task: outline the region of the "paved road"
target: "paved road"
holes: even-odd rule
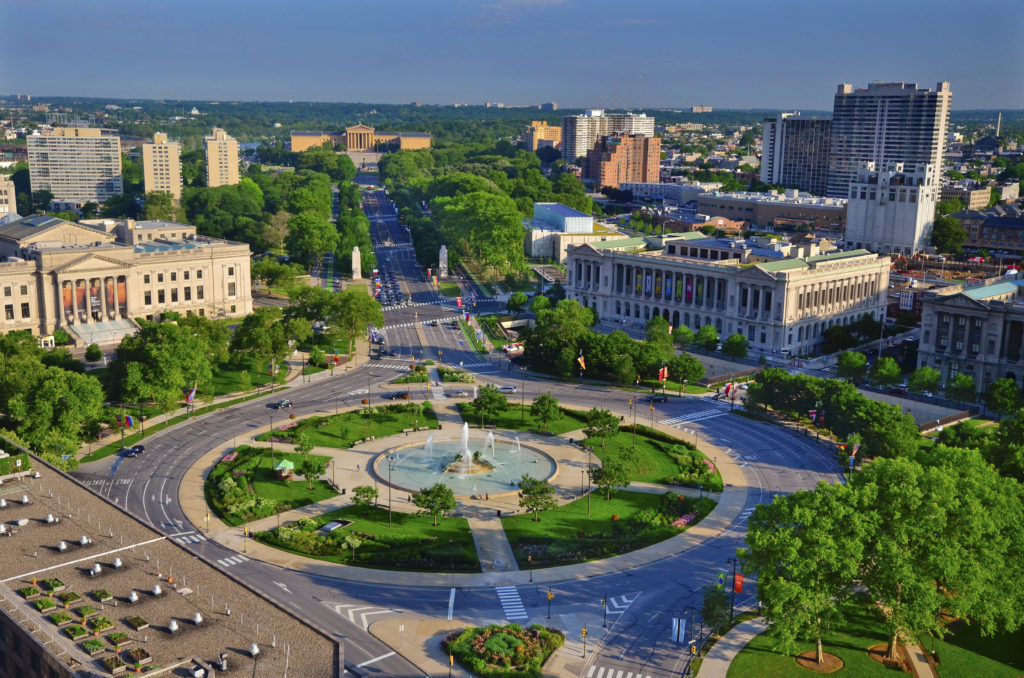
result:
[[[385,616],[403,614],[448,615],[480,622],[521,621],[525,615],[543,623],[547,608],[546,587],[459,590],[369,586],[302,574],[251,560],[203,538],[203,525],[190,525],[177,504],[178,488],[185,470],[212,447],[270,425],[277,412],[268,406],[281,396],[268,396],[209,414],[147,438],[145,456],[133,459],[114,457],[82,467],[76,474],[82,481],[214,565],[245,579],[268,595],[345,640],[346,664],[363,675],[418,676],[422,673],[365,631],[368,624]],[[686,553],[625,572],[600,577],[568,581],[553,586],[552,623],[568,628],[575,648],[579,626],[589,627],[587,658],[569,666],[573,675],[603,678],[611,671],[654,676],[680,675],[685,647],[668,642],[671,620],[700,605],[701,588],[729,569],[728,560],[742,544],[746,517],[755,505],[778,493],[810,488],[820,481],[838,482],[839,466],[811,439],[730,413],[727,405],[694,396],[654,405],[653,421],[678,429],[683,437],[721,448],[741,464],[747,479],[746,510],[729,530]],[[584,408],[600,405],[630,419],[628,392],[542,380],[484,359],[467,348],[460,334],[430,320],[451,318],[457,312],[424,283],[403,229],[387,210],[382,190],[366,201],[381,264],[394,272],[415,305],[385,310],[388,345],[400,354],[306,384],[293,384],[287,395],[299,417],[357,405],[368,391],[373,399],[407,364],[409,356],[436,358],[442,350],[445,362],[463,362],[485,382],[518,385],[521,391],[513,396],[528,402],[540,392],[551,391],[565,405]],[[754,591],[750,585],[736,603],[749,605]],[[652,414],[645,404],[637,420],[650,423]],[[600,602],[606,596],[609,602],[606,630]]]

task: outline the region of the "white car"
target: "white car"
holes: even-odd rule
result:
[[[498,388],[499,392],[512,393],[516,393],[518,388],[514,385],[503,385]]]

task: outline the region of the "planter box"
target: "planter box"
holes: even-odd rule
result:
[[[150,624],[145,620],[139,617],[132,617],[125,620],[125,623],[132,627],[134,630],[139,631],[149,628]]]
[[[91,650],[82,643],[82,650],[90,656],[95,656],[105,651],[105,649],[102,645]]]
[[[108,657],[101,661],[102,664],[107,671],[116,676],[126,672],[129,666],[117,657]]]
[[[127,636],[118,640],[111,637],[113,634],[106,636],[108,641],[116,648],[120,648],[128,645],[132,643],[133,639]]]
[[[67,635],[74,640],[79,640],[77,639],[83,638],[89,635],[88,631],[82,627],[78,626],[70,626],[64,629],[64,630]]]
[[[127,663],[134,666],[144,666],[152,662],[152,657],[144,648],[135,648],[135,649],[122,653],[123,660]]]
[[[23,597],[26,601],[34,601],[42,595],[38,588],[34,587],[25,587],[19,590],[19,592]]]
[[[99,602],[105,603],[109,602],[113,600],[113,596],[108,592],[104,590],[97,590],[92,592],[93,597]]]
[[[82,608],[85,608],[89,606],[82,606],[74,609],[72,611],[78,614],[83,620],[92,618],[98,615],[100,611],[94,608],[90,611]]]
[[[40,582],[47,588],[49,592],[58,593],[64,591],[67,587],[64,583],[58,580],[52,580],[48,581],[44,580],[45,581]]]

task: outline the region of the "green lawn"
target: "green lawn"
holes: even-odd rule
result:
[[[512,316],[504,314],[492,315],[478,316],[477,319],[485,334],[488,336],[495,348],[499,348],[508,341],[500,331],[497,326],[497,322],[512,319]]]
[[[255,360],[247,357],[238,365],[224,364],[214,368],[211,382],[215,396],[223,395],[240,391],[240,380],[242,372],[249,372],[250,378],[250,389],[254,389],[258,386],[263,387],[270,383],[269,364],[257,364]],[[279,365],[279,370],[274,383],[281,384],[285,383],[288,371],[287,365]]]
[[[487,352],[482,342],[481,342],[476,339],[475,330],[469,326],[467,322],[460,318],[458,321],[463,334],[469,346],[479,353],[486,354]]]
[[[1013,633],[998,635],[990,638],[982,637],[974,627],[958,626],[954,634],[934,643],[934,648],[938,654],[939,661],[938,672],[940,678],[955,678],[972,675],[996,678],[1016,678],[1024,673],[1024,628]],[[930,651],[933,647],[932,639],[924,641],[924,647]]]
[[[678,395],[684,392],[687,394],[702,394],[714,391],[713,390],[696,384],[687,384],[685,391],[682,391],[682,383],[670,379],[665,381],[665,395]],[[662,393],[662,383],[654,379],[641,380],[641,385],[645,387],[645,392],[649,392],[649,389],[655,389],[657,393]]]
[[[530,402],[525,403],[525,412],[521,407],[519,402],[511,403],[509,409],[499,415],[497,419],[487,421],[486,424],[494,424],[497,428],[513,430],[534,431],[540,432],[541,428],[540,422],[530,414]],[[559,420],[548,423],[547,432],[554,435],[558,435],[583,428],[586,424],[585,413],[562,409],[563,416]],[[479,425],[481,420],[474,407],[472,402],[461,402],[457,407],[464,420],[473,425]],[[515,399],[514,394],[509,397]]]
[[[452,298],[461,296],[461,291],[457,283],[451,282],[439,282],[438,289],[441,294],[446,297]]]
[[[281,535],[277,529],[257,536],[261,541],[285,550],[332,562],[369,567],[410,571],[452,571],[479,572],[480,567],[468,521],[463,518],[444,517],[439,520],[439,526],[433,526],[431,516],[396,512],[392,512],[392,526],[388,527],[388,512],[386,508],[369,508],[365,514],[360,507],[352,506],[326,513],[306,523],[294,525],[291,534],[287,529]],[[332,533],[330,537],[317,536],[315,530],[326,523],[339,520],[352,520],[353,524]],[[350,548],[345,548],[343,540],[347,534],[356,534],[363,543],[357,548],[354,562]],[[386,502],[386,491],[380,500]]]
[[[302,420],[294,427],[283,430],[274,429],[274,438],[292,440],[298,431],[308,431],[315,446],[338,448],[351,448],[355,441],[363,439],[367,436],[383,437],[401,433],[404,429],[416,426],[428,426],[435,429],[439,427],[436,416],[431,408],[425,408],[417,403],[404,403],[381,406],[374,406],[368,421],[364,408],[326,417],[313,417]],[[269,434],[265,433],[256,438],[261,441],[270,439]]]
[[[671,520],[693,509],[695,502],[688,499],[667,499],[662,495],[618,490],[612,492],[611,500],[605,500],[602,493],[597,492],[556,508],[541,513],[539,522],[533,520],[533,514],[523,514],[502,518],[502,525],[521,568],[529,567],[528,556],[532,556],[532,564],[537,567],[561,565],[603,558],[641,548],[679,534],[681,530],[666,524],[648,524],[636,519],[641,515],[666,515]],[[700,501],[701,514],[706,515],[714,507],[714,502],[706,498]]]
[[[325,480],[313,480],[311,490],[307,479],[283,480],[278,478],[274,466],[285,458],[294,464],[297,472],[304,455],[265,448],[255,448],[244,446],[238,449],[239,455],[234,461],[218,463],[207,477],[204,487],[204,493],[208,504],[217,516],[227,524],[233,526],[326,499],[337,494]],[[252,507],[245,512],[231,512],[228,507],[235,501],[223,500],[221,493],[218,489],[225,478],[233,478],[242,491],[239,500],[244,502],[249,496],[276,502],[277,507],[263,504]],[[329,456],[311,455],[322,461],[329,461]]]
[[[631,470],[631,479],[640,482],[689,484],[695,486],[697,482],[702,482],[706,490],[720,491],[722,487],[721,475],[716,471],[713,476],[701,477],[686,477],[686,473],[700,472],[702,468],[674,455],[690,455],[694,449],[689,444],[657,431],[647,436],[638,424],[640,431],[634,436],[633,432],[621,430],[608,440],[603,448],[601,439],[587,438],[583,444],[593,448],[594,454],[604,462],[621,459]],[[635,437],[636,457],[632,454]],[[707,458],[698,452],[701,459]]]
[[[118,435],[115,442],[110,443],[95,450],[80,460],[81,464],[102,459],[115,453],[121,448],[121,439]],[[251,394],[244,397],[211,405],[196,408],[190,415],[193,417],[235,405],[259,397],[264,394]],[[162,423],[147,425],[146,434],[151,434],[182,422],[186,421],[186,414],[180,414]],[[124,439],[124,446],[130,446],[145,441],[140,428],[140,432],[126,435]],[[284,392],[288,387],[282,387],[279,391]]]
[[[833,675],[854,677],[869,676],[892,676],[894,672],[868,657],[866,650],[871,646],[888,641],[876,607],[868,602],[862,601],[847,603],[850,617],[841,629],[834,629],[823,636],[824,650],[844,660],[844,668]],[[798,666],[793,657],[780,654],[772,650],[770,640],[766,634],[759,634],[734,659],[727,674],[729,678],[767,678],[804,677],[814,674]],[[798,651],[814,650],[814,642],[806,642],[798,645]]]

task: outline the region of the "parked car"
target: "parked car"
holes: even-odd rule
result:
[[[667,395],[660,394],[656,394],[647,397],[646,401],[653,403],[665,403],[668,399]]]
[[[291,400],[287,399],[283,399],[273,404],[273,409],[281,409],[292,408],[293,404]]]
[[[439,321],[436,319],[435,319],[431,321],[430,325],[435,327],[439,325]]]
[[[456,391],[452,391],[446,392],[446,397],[451,398],[461,398],[468,397],[468,392],[464,390],[458,390]]]
[[[503,385],[498,388],[499,392],[512,393],[516,393],[518,388],[514,385]]]
[[[390,400],[401,399],[409,399],[411,394],[407,391],[401,391],[385,394],[383,397]]]
[[[139,444],[131,447],[129,456],[133,456],[134,457],[143,454],[145,451],[145,445]]]

